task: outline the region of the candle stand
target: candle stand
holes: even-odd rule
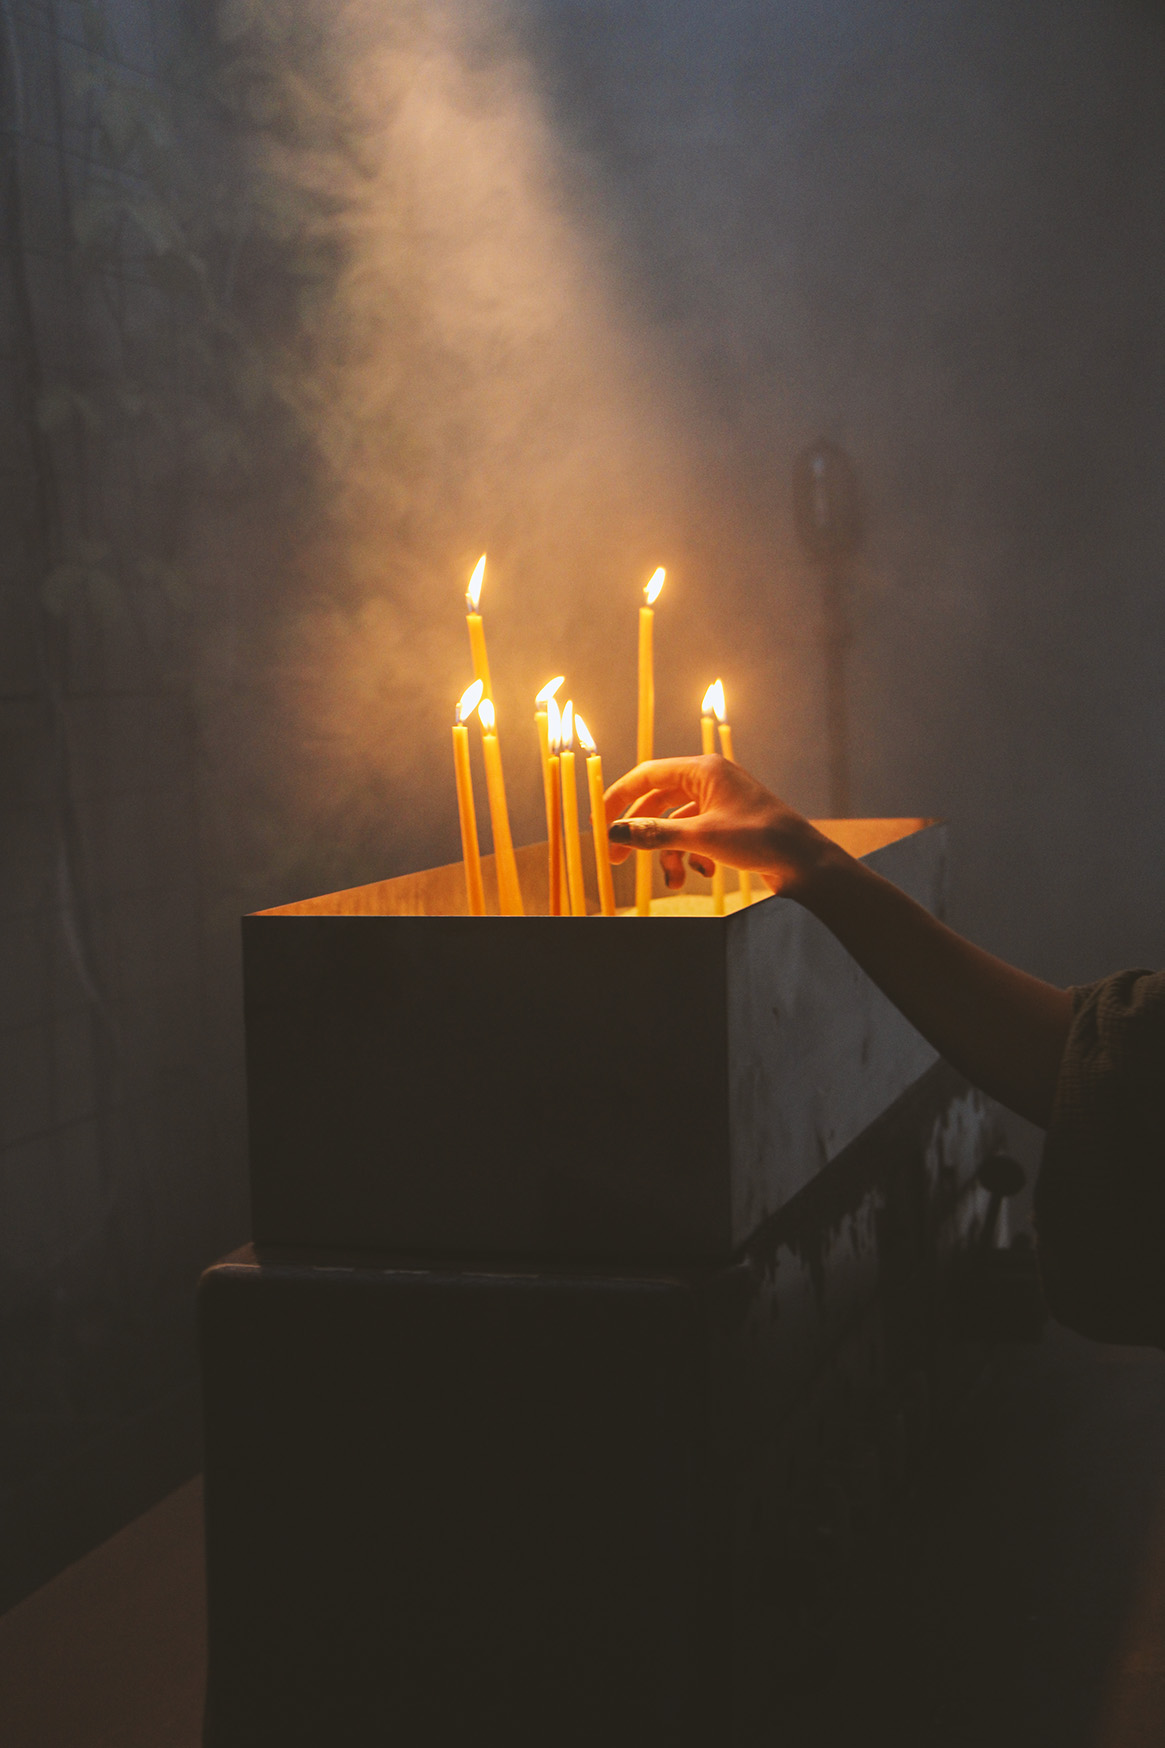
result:
[[[199,1298],[205,1388],[209,1627],[206,1748],[351,1742],[658,1745],[741,1744],[777,1737],[781,1702],[867,1543],[917,1467],[933,1424],[960,1395],[979,1358],[950,1315],[950,1285],[988,1203],[975,1174],[999,1144],[995,1112],[928,1049],[811,916],[778,899],[717,919],[672,902],[650,918],[545,918],[546,847],[518,851],[527,917],[466,919],[460,867],[409,877],[247,918],[244,924],[254,1243],[206,1273]],[[932,908],[942,903],[945,834],[921,821],[866,821],[825,826]],[[632,868],[616,897],[633,902]]]

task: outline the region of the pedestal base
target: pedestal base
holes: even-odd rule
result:
[[[677,1748],[750,1742],[779,1721],[779,1682],[821,1625],[865,1534],[902,1486],[925,1443],[930,1416],[958,1391],[973,1354],[948,1336],[943,1305],[949,1263],[976,1227],[975,1171],[996,1142],[991,1109],[941,1066],[820,1174],[729,1267],[651,1270],[418,1263],[237,1253],[203,1277],[201,1319],[205,1382],[210,1663],[206,1748],[395,1742],[409,1748],[501,1741],[513,1748]]]

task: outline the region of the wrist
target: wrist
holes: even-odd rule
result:
[[[783,895],[793,899],[812,913],[819,916],[845,903],[846,894],[861,878],[864,871],[861,865],[840,846],[814,829],[813,840],[807,847],[804,857],[800,858],[797,872],[783,889]]]

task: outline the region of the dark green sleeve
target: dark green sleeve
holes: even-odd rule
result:
[[[1165,973],[1132,969],[1073,991],[1074,1019],[1062,1064],[1035,1199],[1037,1238],[1045,1292],[1053,1317],[1084,1334],[1105,1342],[1165,1346]]]

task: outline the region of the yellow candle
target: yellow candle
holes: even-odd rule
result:
[[[492,690],[482,617],[478,611],[487,555],[483,554],[474,569],[466,595],[468,611],[467,620],[474,677],[482,682],[485,697],[492,700]]]
[[[712,886],[714,914],[719,917],[725,915],[725,887],[723,866],[717,862],[713,864]],[[707,755],[715,752],[715,726],[713,717],[707,714],[702,714],[701,722],[702,752]],[[704,710],[709,709],[711,688],[704,698]]]
[[[586,916],[586,905],[578,814],[578,805],[573,747],[573,705],[569,700],[562,713],[560,758],[564,833],[571,915]]]
[[[468,734],[465,722],[480,702],[482,691],[481,683],[475,680],[459,701],[456,720],[452,730],[456,786],[469,915],[482,917],[485,913],[484,892],[473,793]]]
[[[603,798],[604,790],[601,760],[594,741],[583,719],[576,715],[574,725],[579,741],[587,753],[586,766],[597,881],[601,914],[605,917],[613,917],[615,913],[614,890],[609,854],[609,843]]]
[[[734,762],[732,729],[725,719],[726,709],[722,683],[718,679],[715,684],[716,695],[715,708],[719,724],[720,747],[724,757]],[[750,874],[742,869],[739,873],[739,881],[742,907],[749,905],[752,901]]]
[[[653,606],[663,586],[666,571],[659,566],[648,581],[644,591],[646,604],[639,612],[637,756],[637,762],[642,763],[653,758],[654,720]],[[636,851],[636,911],[639,916],[650,916],[652,869],[651,852]]]
[[[555,696],[565,676],[557,676],[537,695],[536,702],[545,704],[546,708],[535,713],[541,753],[548,838],[548,910],[550,915],[562,915],[567,906],[564,902],[565,873],[562,852],[559,754],[560,716]]]
[[[566,873],[562,839],[562,801],[560,755],[555,751],[550,757],[550,805],[551,809],[550,836],[550,885],[551,899],[550,914],[554,916],[569,915],[569,899],[566,889]]]
[[[483,697],[477,709],[482,728],[482,739],[499,893],[499,909],[502,915],[524,915],[508,816],[501,758],[495,727],[495,711],[491,700]]]

